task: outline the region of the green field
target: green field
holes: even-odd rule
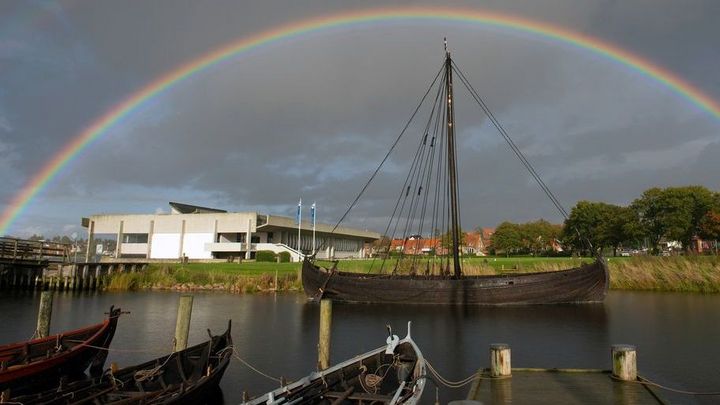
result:
[[[246,261],[241,263],[151,264],[146,272],[113,274],[108,285],[108,289],[121,290],[131,290],[149,288],[165,288],[211,286],[215,289],[224,289],[235,292],[282,291],[302,289],[297,277],[301,263],[279,263]],[[720,258],[716,256],[645,257],[608,257],[611,289],[720,293]],[[483,275],[525,272],[561,270],[592,262],[592,258],[504,257],[476,257],[462,259],[464,273],[468,275]],[[338,270],[364,273],[381,271],[382,259],[372,260],[342,260],[338,262]],[[411,268],[409,259],[397,272],[404,273],[414,270],[420,274],[427,269],[426,258],[422,258]],[[387,260],[383,272],[389,272],[395,269],[396,260]],[[326,261],[317,261],[320,265],[331,267],[334,263]],[[437,261],[434,272],[439,272],[439,265]]]
[[[300,267],[300,263],[282,263],[245,261],[241,263],[210,263],[166,264],[152,264],[151,267],[169,267],[175,269],[183,269],[191,271],[205,271],[220,274],[227,274],[251,276],[257,276],[265,274],[274,275],[276,269],[280,275],[296,274]],[[557,265],[573,267],[593,260],[588,258],[546,257],[474,257],[461,259],[464,266],[487,266],[499,272],[514,270],[520,270],[538,268],[549,265]],[[381,259],[367,259],[363,260],[339,260],[337,268],[342,271],[361,272],[378,272],[382,263]],[[388,259],[385,264],[385,269],[391,268],[397,259]],[[333,265],[331,261],[318,260],[319,264],[329,267]],[[611,260],[620,260],[628,258],[614,258]]]

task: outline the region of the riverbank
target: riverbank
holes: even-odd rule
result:
[[[300,265],[296,263],[279,263],[245,262],[234,263],[151,264],[146,271],[131,273],[117,273],[111,276],[105,285],[107,290],[121,291],[134,290],[176,290],[180,291],[211,290],[226,291],[236,293],[249,293],[283,291],[302,292],[302,286],[297,277]],[[720,293],[720,256],[647,257],[608,258],[610,274],[610,288],[617,290],[646,290],[672,292]],[[463,271],[469,275],[487,275],[559,270],[577,266],[592,260],[574,258],[496,257],[463,259]],[[340,261],[338,268],[343,271],[366,272],[379,272],[382,265],[381,261],[363,260]],[[385,272],[391,264],[386,261]]]

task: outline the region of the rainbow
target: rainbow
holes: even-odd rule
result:
[[[168,72],[135,92],[110,109],[78,134],[41,169],[30,180],[13,198],[0,218],[0,235],[5,234],[13,223],[23,212],[33,200],[58,174],[70,162],[83,150],[144,103],[176,84],[203,70],[249,50],[284,39],[338,27],[354,26],[369,23],[415,22],[432,21],[471,23],[514,30],[534,35],[594,52],[659,82],[715,117],[720,118],[720,104],[677,75],[639,56],[612,44],[584,34],[546,23],[512,15],[474,9],[423,7],[404,7],[374,9],[337,13],[304,20],[273,28],[221,46]]]

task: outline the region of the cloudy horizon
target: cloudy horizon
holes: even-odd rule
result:
[[[229,210],[293,216],[299,198],[318,204],[319,221],[334,224],[379,163],[442,63],[442,38],[447,37],[456,61],[566,208],[583,199],[626,205],[648,188],[696,184],[720,191],[720,120],[711,113],[651,77],[594,52],[514,30],[441,20],[424,22],[407,20],[335,28],[289,38],[261,47],[204,70],[144,103],[75,157],[14,222],[8,233],[19,236],[81,233],[80,218],[94,214],[168,212],[168,200]],[[8,209],[13,198],[48,161],[89,125],[122,100],[168,72],[221,46],[279,26],[319,16],[382,7],[386,2],[367,1],[357,5],[275,1],[221,1],[201,5],[166,1],[140,2],[7,1],[0,3],[0,176],[0,212]],[[607,41],[672,72],[716,100],[720,100],[720,76],[717,72],[720,4],[712,0],[685,2],[645,0],[630,3],[614,1],[527,0],[517,1],[393,2],[397,7],[422,4],[500,12],[551,24]],[[561,218],[469,97],[463,91],[456,95],[463,226],[494,226],[504,220],[523,222],[542,218],[558,223]],[[406,156],[414,141],[410,133],[346,224],[381,231],[409,165]]]

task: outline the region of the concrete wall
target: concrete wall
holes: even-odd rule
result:
[[[212,258],[211,252],[205,250],[205,243],[212,243],[214,235],[213,233],[187,233],[184,235],[183,248],[183,252],[187,257],[195,259],[208,259]]]
[[[165,233],[154,233],[152,239],[151,259],[176,259],[180,257],[180,234],[178,233],[173,234]]]
[[[206,213],[184,214],[132,215],[94,215],[89,218],[89,231],[92,235],[101,234],[118,235],[118,255],[149,255],[149,259],[179,259],[184,255],[191,259],[212,259],[213,248],[218,246],[216,242],[218,234],[239,234],[246,235],[248,231],[263,244],[267,244],[267,234],[272,228],[273,236],[273,243],[281,243],[281,238],[293,250],[297,245],[297,234],[293,229],[293,218],[267,216],[272,226],[257,228],[258,213],[253,212],[242,213]],[[318,258],[329,255],[338,258],[359,257],[361,253],[362,239],[380,236],[366,231],[343,229],[346,234],[333,236],[328,241],[330,245],[337,243],[338,248],[324,249],[318,253]],[[123,234],[148,234],[148,243],[122,243]],[[312,234],[303,223],[302,242],[303,250],[308,251],[312,249]],[[227,243],[218,251],[231,252],[230,247],[240,246],[242,251],[246,251],[246,246],[233,243]],[[318,235],[318,248],[322,243],[322,235]],[[289,224],[290,228],[283,230],[283,224]],[[319,228],[328,227],[319,223]],[[277,250],[267,248],[259,250]],[[282,251],[284,246],[276,249]]]

